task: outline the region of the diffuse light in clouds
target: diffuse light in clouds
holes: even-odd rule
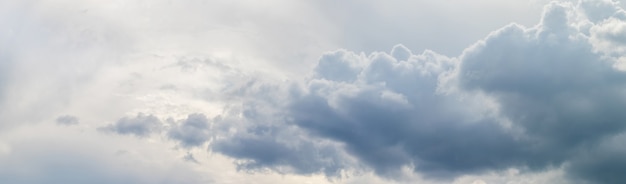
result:
[[[242,1],[116,2],[97,8],[98,3],[65,1],[58,4],[42,1],[0,3],[15,8],[0,14],[0,26],[12,28],[0,32],[0,147],[0,171],[0,180],[15,183],[363,183],[624,183],[626,179],[622,173],[626,165],[625,133],[626,129],[626,80],[624,49],[626,13],[617,2],[606,0],[586,0],[577,2],[554,1],[546,4],[537,25],[511,23],[491,32],[455,56],[428,50],[416,52],[398,43],[387,52],[364,52],[341,49],[342,44],[332,41],[345,34],[332,21],[316,16],[318,4],[307,1],[300,3],[274,1],[263,4]],[[311,25],[296,24],[288,15],[293,15],[309,21]],[[164,17],[159,14],[180,13],[180,17]],[[274,25],[293,26],[281,31]],[[319,39],[313,45],[304,42]]]

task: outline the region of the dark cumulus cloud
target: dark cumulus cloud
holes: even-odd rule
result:
[[[613,59],[604,57],[602,53],[594,51],[587,35],[580,33],[572,24],[568,17],[568,6],[552,4],[548,6],[541,24],[536,29],[524,29],[518,26],[509,26],[493,34],[483,42],[464,54],[459,69],[458,78],[461,88],[479,91],[493,97],[499,104],[501,114],[512,122],[518,128],[524,131],[524,135],[529,141],[528,146],[533,148],[537,155],[526,160],[532,166],[545,162],[556,164],[564,162],[573,162],[572,167],[576,167],[580,149],[591,149],[605,139],[623,132],[626,127],[626,115],[619,110],[626,108],[626,96],[623,92],[626,88],[626,72],[615,69]],[[603,178],[619,177],[609,172],[603,173]],[[596,180],[592,174],[585,178]]]
[[[610,23],[624,23],[624,11],[611,1],[582,1],[576,4],[554,2],[546,6],[540,24],[527,28],[513,23],[491,33],[487,37],[468,48],[459,57],[449,57],[430,51],[414,54],[402,45],[394,47],[390,53],[377,52],[368,54],[340,50],[324,54],[310,77],[304,81],[275,90],[264,88],[244,105],[243,116],[238,125],[243,131],[227,134],[210,146],[213,150],[241,160],[245,168],[289,168],[296,173],[312,173],[332,171],[363,165],[374,170],[378,175],[391,177],[406,166],[430,179],[450,179],[466,174],[474,174],[516,168],[532,172],[538,172],[562,167],[570,178],[591,183],[621,183],[626,181],[621,171],[626,167],[623,131],[626,127],[626,115],[622,112],[626,107],[626,72],[619,69],[622,51],[619,45],[606,48],[606,43],[617,44],[610,35],[626,34],[626,29],[611,28]]]
[[[366,57],[358,56],[344,50],[329,54],[321,59],[349,57],[360,58],[351,60],[360,64],[351,64],[349,60],[342,62],[333,62],[338,65],[364,66],[353,70],[360,71],[353,82],[323,76],[312,79],[305,88],[305,94],[295,98],[289,107],[291,122],[315,135],[345,143],[346,151],[374,169],[379,174],[392,175],[404,166],[415,166],[415,170],[426,173],[430,176],[443,178],[462,173],[474,172],[487,168],[505,168],[518,161],[508,158],[517,154],[519,144],[494,121],[473,116],[481,112],[464,112],[466,108],[479,105],[472,102],[461,102],[452,95],[438,90],[438,78],[453,67],[454,61],[431,52],[427,52],[407,58],[399,54],[376,53]],[[391,53],[408,53],[407,49],[399,45]]]
[[[116,133],[122,135],[133,135],[139,137],[146,137],[153,133],[160,131],[162,128],[162,123],[160,119],[153,115],[148,115],[140,113],[133,117],[124,117],[116,121],[116,122],[103,127],[100,127],[99,130],[105,132],[111,132]]]

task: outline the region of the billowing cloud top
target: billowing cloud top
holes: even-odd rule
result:
[[[237,183],[255,181],[260,177],[270,178],[259,182],[299,182],[321,178],[321,182],[350,183],[422,182],[427,183],[625,183],[626,153],[626,113],[621,112],[626,106],[626,11],[612,0],[583,0],[578,2],[552,2],[545,5],[539,24],[528,26],[512,23],[498,29],[463,50],[460,55],[447,55],[428,50],[418,53],[400,44],[393,46],[389,52],[362,52],[340,49],[323,53],[309,68],[284,65],[284,58],[307,60],[308,54],[290,53],[291,40],[257,50],[243,47],[238,52],[219,50],[216,42],[204,44],[188,40],[187,33],[201,40],[244,40],[258,33],[277,40],[276,29],[267,30],[282,15],[311,13],[274,8],[279,16],[268,16],[253,25],[239,19],[250,15],[235,13],[233,21],[215,20],[197,21],[197,17],[184,15],[195,27],[176,27],[188,24],[159,17],[158,13],[193,7],[204,7],[203,3],[183,3],[166,10],[140,3],[127,5],[148,8],[134,21],[146,27],[112,21],[107,26],[75,27],[70,23],[48,27],[37,18],[23,18],[29,23],[21,34],[6,32],[0,40],[17,46],[0,51],[0,108],[0,120],[6,134],[0,136],[0,162],[7,161],[7,166],[0,166],[0,178],[15,183],[58,183],[87,182],[104,178],[112,182],[153,183]],[[235,12],[259,10],[237,3],[219,4]],[[22,42],[28,34],[39,35],[43,43]],[[111,5],[98,10],[114,9],[126,14],[131,11]],[[275,174],[297,178],[292,181],[270,177]],[[15,25],[1,14],[0,25]],[[68,19],[62,12],[43,12]],[[73,16],[73,21],[89,25],[87,21]],[[228,47],[248,45],[232,41]],[[297,10],[300,5],[282,2]],[[251,44],[266,43],[260,37]],[[265,52],[276,50],[284,57]],[[56,158],[51,158],[39,152],[49,152]],[[35,11],[30,5],[16,6]],[[148,171],[162,174],[151,178]],[[120,170],[117,164],[132,166]],[[35,64],[48,69],[33,69]],[[41,56],[27,54],[29,49]],[[42,28],[42,33],[28,27]],[[234,174],[246,179],[233,179]],[[65,146],[36,146],[40,144]],[[246,28],[248,32],[232,28]],[[49,63],[38,62],[49,58]],[[176,44],[154,46],[171,42]]]

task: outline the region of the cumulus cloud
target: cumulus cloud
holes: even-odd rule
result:
[[[534,137],[545,137],[558,145],[576,144],[581,141],[593,141],[604,136],[621,131],[623,124],[619,121],[626,117],[614,111],[624,106],[622,90],[625,80],[625,73],[612,67],[613,61],[605,59],[600,54],[594,53],[587,39],[575,34],[563,34],[550,28],[569,24],[560,22],[556,25],[544,21],[546,29],[526,29],[513,25],[496,32],[479,44],[464,53],[460,62],[458,79],[462,88],[472,90],[479,90],[497,99],[502,113]],[[546,14],[546,19],[565,13],[566,7],[552,5]],[[549,38],[557,38],[561,41],[555,42]]]
[[[245,116],[245,121],[261,124],[271,121],[290,126],[260,126],[258,132],[234,134],[211,147],[219,152],[253,163],[255,167],[276,168],[285,164],[305,173],[337,167],[335,162],[324,162],[312,170],[300,162],[335,157],[331,154],[305,155],[300,152],[311,148],[287,145],[307,145],[307,139],[325,139],[340,145],[333,154],[346,154],[382,176],[392,177],[403,168],[408,167],[428,178],[449,179],[463,175],[516,168],[536,173],[565,166],[568,177],[599,183],[624,181],[619,173],[620,163],[607,160],[620,160],[615,151],[597,151],[587,154],[582,152],[624,132],[626,116],[619,111],[626,108],[626,73],[615,67],[616,59],[595,44],[597,40],[619,42],[619,38],[596,34],[612,21],[611,26],[619,26],[622,22],[619,16],[623,10],[610,1],[599,1],[591,7],[587,0],[577,4],[553,2],[546,6],[540,23],[532,27],[511,24],[496,31],[467,49],[459,57],[448,57],[431,51],[415,54],[401,45],[394,47],[390,53],[375,52],[368,55],[341,50],[324,54],[309,78],[302,82],[289,86],[282,93],[276,89],[274,97],[287,102],[281,105],[265,106],[257,101],[249,101],[250,106],[278,107],[279,116],[268,119],[257,116]],[[300,140],[300,136],[277,137],[288,131],[301,132],[309,138]],[[591,22],[591,36],[588,32],[581,22]],[[607,8],[617,13],[605,14],[597,8]],[[359,167],[355,165],[343,165],[339,167]],[[264,139],[265,133],[273,136]],[[608,155],[600,158],[591,155]]]
[[[195,147],[203,145],[204,143],[208,141],[211,135],[210,132],[209,121],[204,114],[190,114],[186,119],[181,121],[178,125],[174,125],[169,129],[167,134],[169,138],[175,140],[180,143],[181,147]]]
[[[439,85],[438,78],[455,65],[453,59],[428,51],[411,57],[394,57],[385,53],[374,53],[361,60],[362,67],[354,77],[359,80],[348,83],[341,80],[329,80],[323,77],[316,77],[309,80],[300,96],[295,96],[288,108],[290,122],[318,136],[325,137],[345,144],[346,151],[360,160],[380,174],[392,177],[404,167],[412,167],[416,170],[438,178],[449,178],[458,174],[478,172],[484,169],[496,168],[503,169],[520,161],[508,158],[519,153],[518,143],[501,128],[497,122],[489,119],[480,119],[481,113],[487,114],[478,110],[466,109],[480,105],[471,100],[461,101],[459,96],[445,93],[438,89]],[[326,59],[331,61],[339,58],[322,57],[321,63]],[[391,53],[396,53],[403,46],[397,46]]]
[[[152,115],[147,115],[142,113],[138,113],[135,117],[124,117],[113,123],[103,127],[97,128],[101,131],[106,132],[111,132],[123,135],[133,135],[139,137],[146,137],[155,132],[160,131],[162,127],[162,123],[156,116]]]
[[[510,26],[495,32],[482,42],[465,52],[461,59],[457,77],[461,88],[480,91],[496,99],[499,105],[501,114],[523,131],[529,142],[525,144],[533,153],[525,160],[530,167],[543,162],[556,165],[566,162],[577,166],[578,159],[582,159],[579,152],[599,143],[612,136],[622,133],[626,126],[623,122],[626,118],[619,110],[626,107],[626,98],[624,94],[626,74],[613,67],[615,61],[596,52],[587,37],[576,32],[562,33],[563,28],[573,30],[567,18],[561,21],[550,22],[545,21],[536,29],[525,29],[518,26]],[[607,171],[602,174],[574,172],[568,174],[599,182],[619,180],[620,176]],[[544,19],[556,19],[571,11],[571,6],[553,3],[546,8]]]
[[[328,53],[321,57],[319,66],[303,86],[298,85],[276,86],[269,85],[245,86],[246,89],[257,89],[255,93],[246,94],[256,98],[245,102],[242,111],[243,119],[233,120],[245,124],[238,129],[244,129],[217,141],[210,146],[214,151],[241,159],[241,168],[252,170],[261,168],[305,174],[321,172],[334,177],[343,170],[358,168],[362,165],[372,168],[381,175],[392,176],[398,174],[403,167],[412,167],[431,176],[441,178],[493,168],[504,168],[517,161],[508,159],[516,150],[517,143],[494,120],[480,120],[481,111],[464,112],[465,108],[479,105],[473,101],[463,102],[438,89],[438,77],[454,67],[455,60],[429,51],[414,56],[405,46],[398,46],[391,50],[393,54],[375,53],[368,56],[343,50]]]

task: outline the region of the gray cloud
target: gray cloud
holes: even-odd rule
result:
[[[62,125],[75,125],[79,123],[79,122],[78,118],[70,115],[62,115],[64,116],[60,116],[56,119],[56,123]]]
[[[592,181],[596,183],[621,183],[626,181],[626,177],[620,172],[626,168],[626,158],[622,155],[626,154],[626,146],[625,142],[626,138],[623,133],[622,134],[606,139],[602,142],[597,144],[589,144],[582,147],[579,151],[578,158],[570,160],[567,167],[567,171],[572,178]]]
[[[160,131],[162,127],[161,121],[156,117],[152,115],[146,115],[142,113],[138,113],[136,117],[124,117],[120,119],[116,122],[103,127],[97,128],[101,131],[106,132],[112,132],[123,135],[134,135],[138,137],[147,137],[152,133]]]
[[[351,52],[341,51],[334,52],[323,55],[315,69],[317,77],[324,78],[330,80],[342,81],[347,82],[353,82],[362,68],[359,65],[364,58],[364,56],[360,56],[356,54]]]
[[[177,125],[173,125],[169,130],[167,134],[169,138],[175,140],[179,142],[181,146],[186,147],[195,147],[203,145],[204,143],[208,141],[211,135],[210,134],[209,123],[207,117],[203,114],[189,114],[188,117]]]
[[[214,151],[242,160],[237,163],[238,168],[250,171],[256,171],[268,168],[279,173],[287,173],[306,174],[323,173],[330,177],[336,177],[340,175],[340,171],[345,167],[345,161],[340,160],[342,155],[333,146],[321,144],[307,139],[292,137],[294,138],[284,139],[267,135],[246,135],[248,136],[239,135],[227,140],[219,141],[211,147]]]
[[[621,120],[626,120],[625,116],[617,110],[626,107],[622,91],[626,82],[626,73],[617,70],[612,66],[613,62],[594,52],[586,39],[574,33],[562,34],[562,30],[574,28],[566,27],[568,22],[559,21],[551,22],[547,21],[538,29],[525,29],[512,25],[491,35],[485,41],[463,54],[458,77],[461,87],[470,90],[479,90],[497,99],[501,107],[501,112],[533,138],[540,139],[545,149],[554,149],[563,152],[581,143],[596,141],[606,136],[621,132],[625,125]],[[565,16],[565,8],[553,5],[546,14],[546,19]]]
[[[592,149],[624,131],[626,116],[619,111],[626,108],[626,73],[614,67],[616,59],[594,46],[593,39],[611,39],[606,37],[598,38],[588,34],[589,27],[577,26],[581,22],[590,22],[594,25],[610,18],[590,10],[585,13],[594,20],[581,20],[581,13],[588,9],[588,4],[552,3],[546,7],[540,24],[529,28],[512,24],[493,32],[483,40],[466,49],[460,57],[452,58],[428,51],[415,55],[403,46],[395,46],[390,54],[377,52],[367,55],[340,50],[323,55],[310,78],[302,83],[286,87],[284,91],[277,90],[249,95],[272,96],[268,101],[287,101],[283,103],[264,104],[257,99],[246,102],[256,112],[242,119],[248,132],[232,134],[212,145],[213,150],[245,161],[255,168],[278,168],[285,165],[294,168],[296,173],[319,172],[327,168],[360,167],[352,162],[316,162],[325,158],[333,160],[338,155],[347,154],[382,176],[393,177],[404,167],[409,167],[429,178],[446,180],[467,174],[474,174],[513,168],[534,172],[539,172],[564,166],[569,177],[593,183],[618,183],[624,181],[619,171],[624,167],[619,151],[604,149],[587,153],[581,150]],[[328,140],[343,146],[329,146],[330,154],[306,154],[316,143],[309,144],[310,139]],[[264,116],[257,109],[276,108],[278,113]],[[609,9],[622,10],[613,4]],[[306,139],[292,134],[306,135]]]
[[[244,95],[252,98],[244,99],[244,103],[240,106],[232,108],[223,116],[215,118],[215,132],[218,138],[209,145],[211,150],[237,159],[237,169],[256,172],[269,170],[281,173],[294,173],[307,175],[319,173],[323,173],[330,177],[340,177],[342,171],[352,164],[350,159],[334,142],[319,138],[312,137],[306,132],[301,130],[295,125],[286,123],[283,108],[286,102],[284,98],[289,95],[288,86],[280,86],[258,82],[248,82],[231,90],[238,91],[238,95]]]
[[[461,174],[479,172],[485,169],[502,169],[522,163],[520,144],[493,120],[472,117],[482,112],[465,109],[479,104],[457,100],[458,96],[454,94],[446,94],[438,91],[438,78],[454,66],[452,59],[430,52],[417,55],[413,55],[407,60],[406,56],[395,58],[385,53],[375,53],[360,61],[363,67],[355,77],[359,80],[348,84],[339,79],[333,80],[322,76],[310,80],[302,96],[296,96],[288,108],[289,112],[288,116],[292,123],[316,135],[344,143],[347,152],[356,157],[382,175],[393,176],[404,166],[413,166],[416,171],[426,173],[428,177],[449,178]],[[321,63],[342,60],[333,56],[341,56],[349,54],[335,54],[323,57]],[[391,52],[396,54],[398,49],[404,49],[400,45]]]
[[[368,56],[356,54],[343,50],[329,53],[321,57],[320,64],[303,88],[289,86],[283,91],[271,87],[244,86],[245,89],[259,89],[257,94],[246,94],[257,97],[245,103],[242,112],[245,131],[240,131],[211,145],[213,150],[242,160],[241,168],[250,169],[268,168],[279,171],[286,166],[294,173],[305,174],[322,172],[329,176],[335,176],[343,169],[364,164],[385,176],[395,176],[403,166],[416,166],[414,170],[426,173],[433,177],[444,178],[491,168],[503,168],[520,163],[521,159],[508,159],[517,154],[519,144],[494,121],[478,119],[472,112],[464,112],[465,108],[477,104],[461,102],[448,95],[438,92],[438,77],[455,66],[453,59],[428,51],[414,56],[403,45],[393,48],[394,57],[385,53],[375,53]],[[361,163],[351,163],[349,157],[356,157]],[[280,103],[284,97],[288,97],[286,104]]]

